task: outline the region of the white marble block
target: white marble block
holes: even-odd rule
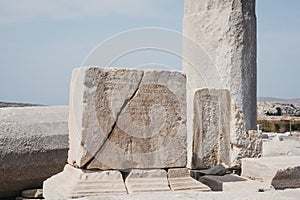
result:
[[[159,168],[182,167],[186,166],[186,79],[184,75],[177,71],[143,70],[115,68],[91,67],[81,67],[73,71],[71,83],[70,106],[69,129],[70,148],[68,157],[68,161],[71,165],[89,169],[121,169],[144,168]]]

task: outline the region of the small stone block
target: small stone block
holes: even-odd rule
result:
[[[168,179],[171,190],[175,191],[180,190],[190,190],[207,191],[211,191],[209,187],[208,187],[202,183],[190,177],[189,172],[187,168],[178,168],[174,169],[169,169],[168,172]]]
[[[129,194],[141,192],[155,192],[166,191],[170,191],[169,185],[168,184],[167,173],[165,170],[161,169],[141,170],[135,169],[130,172],[125,181],[125,183],[127,190]]]

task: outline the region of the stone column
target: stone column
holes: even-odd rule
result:
[[[256,27],[255,0],[185,0],[184,7],[183,33],[185,36],[183,43],[183,70],[187,76],[188,91],[187,95],[188,101],[188,106],[187,111],[192,115],[188,117],[188,141],[192,138],[193,131],[192,127],[193,107],[192,108],[194,92],[199,88],[220,89],[228,89],[230,93],[232,105],[231,124],[231,132],[232,144],[238,144],[241,132],[256,129],[256,55]]]

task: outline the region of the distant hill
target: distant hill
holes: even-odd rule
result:
[[[275,98],[273,97],[258,97],[258,102],[266,101],[270,102],[283,103],[288,104],[292,104],[296,107],[300,107],[300,98],[290,99]]]
[[[43,106],[38,104],[22,103],[18,103],[4,102],[0,102],[0,108],[7,107],[23,107],[38,106]]]

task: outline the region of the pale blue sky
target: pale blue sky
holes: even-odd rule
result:
[[[53,105],[58,104],[68,104],[69,84],[71,72],[73,68],[80,65],[91,50],[99,43],[110,36],[129,29],[140,27],[160,27],[172,29],[181,32],[182,28],[183,6],[183,0],[85,0],[75,0],[71,1],[61,0],[28,0],[24,1],[10,0],[0,0],[0,58],[1,62],[0,69],[0,101],[23,102],[28,102]],[[300,97],[300,91],[298,87],[298,78],[300,74],[299,60],[300,56],[300,0],[257,0],[258,36],[258,95],[288,98]],[[170,61],[170,65],[179,68],[182,63],[177,59]]]

